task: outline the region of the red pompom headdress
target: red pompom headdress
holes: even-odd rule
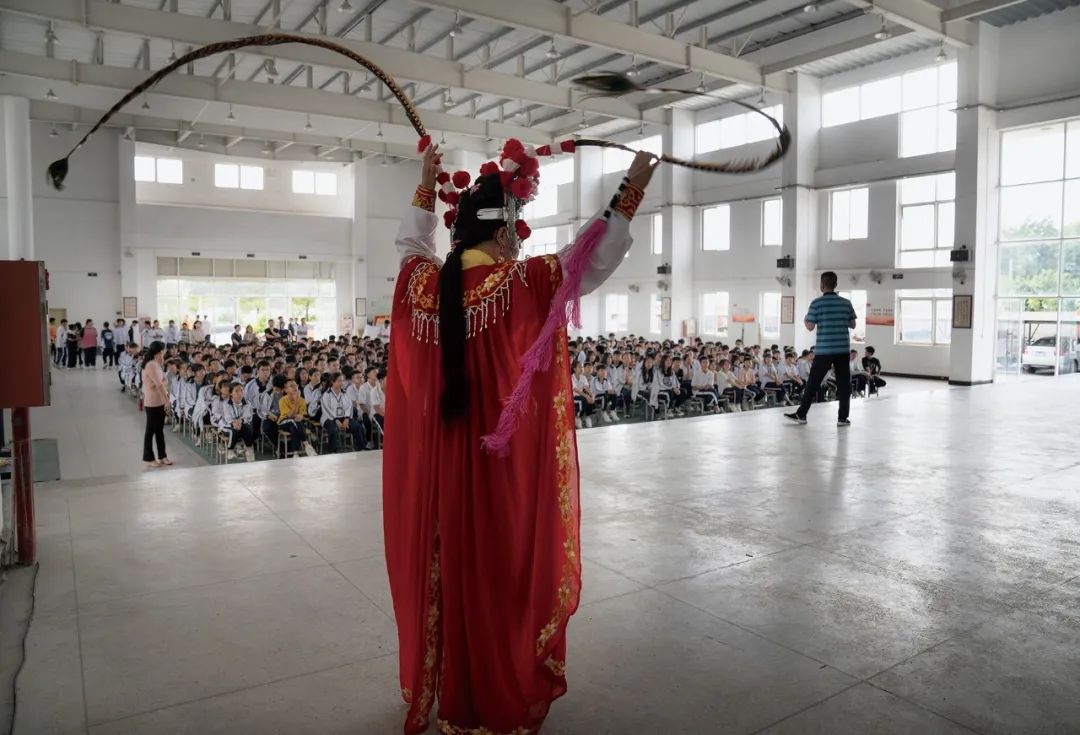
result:
[[[510,229],[512,237],[516,238],[519,244],[531,236],[531,228],[520,216],[526,204],[535,199],[539,187],[540,163],[539,158],[552,156],[560,153],[573,154],[576,148],[575,140],[566,140],[554,145],[544,145],[534,149],[513,138],[505,143],[497,161],[488,161],[481,165],[478,175],[483,176],[498,174],[505,199],[502,219],[514,225]],[[437,173],[438,199],[447,203],[450,208],[444,215],[444,224],[449,229],[453,230],[462,191],[468,188],[473,179],[467,171],[448,172],[441,170]],[[423,152],[431,143],[431,136],[423,136],[418,143],[418,151]]]

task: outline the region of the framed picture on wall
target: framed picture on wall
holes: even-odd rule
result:
[[[973,299],[972,295],[953,295],[952,318],[952,328],[957,329],[972,329],[972,319]]]
[[[124,319],[138,318],[137,297],[123,297],[122,304],[122,314]]]
[[[780,318],[781,324],[794,324],[794,296],[782,296],[781,303]]]
[[[355,316],[362,317],[366,317],[366,298],[355,298]]]
[[[663,323],[671,320],[671,297],[663,297],[661,300],[660,318]]]

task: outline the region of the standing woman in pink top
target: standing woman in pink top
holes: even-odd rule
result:
[[[153,341],[147,349],[142,368],[142,382],[144,394],[143,404],[146,416],[146,426],[144,438],[143,460],[150,467],[156,468],[174,463],[166,456],[164,429],[166,414],[169,410],[169,401],[163,364],[165,347],[162,341]],[[156,442],[157,459],[155,459],[152,443]]]
[[[80,346],[83,352],[83,360],[85,367],[91,368],[95,367],[98,348],[98,332],[91,319],[87,319],[81,337]]]

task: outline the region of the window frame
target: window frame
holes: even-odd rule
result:
[[[869,185],[860,185],[833,189],[829,191],[828,210],[828,242],[836,242],[865,241],[869,239],[870,206],[869,197]],[[851,237],[852,225],[852,209],[850,205],[850,194],[856,191],[866,191],[866,203],[865,235],[858,237]],[[833,215],[836,194],[847,193],[849,197],[848,212],[847,237],[839,238],[835,235],[833,224]]]
[[[782,197],[771,197],[762,200],[760,212],[761,218],[761,232],[760,243],[761,247],[782,247],[783,243],[783,202]],[[778,237],[776,242],[770,242],[766,240],[767,204],[775,203],[779,206]]]
[[[897,182],[898,219],[897,228],[897,242],[895,262],[897,268],[939,268],[952,267],[948,257],[938,258],[943,254],[950,253],[955,246],[955,232],[948,247],[942,247],[940,238],[941,214],[942,205],[951,205],[953,209],[953,222],[955,230],[955,209],[956,197],[955,170],[920,176],[907,177]],[[934,218],[933,227],[933,247],[904,248],[903,243],[904,212],[913,208],[932,206]],[[924,201],[903,203],[903,187],[905,181],[912,181],[920,179],[933,179],[934,198]],[[904,265],[903,254],[930,253],[934,256],[934,264],[929,266]],[[952,175],[952,198],[944,199],[940,197],[940,176]]]
[[[782,292],[778,291],[762,291],[759,295],[759,308],[761,331],[761,340],[764,342],[770,340],[779,340],[781,329],[781,316]],[[766,302],[775,300],[775,308],[776,327],[775,332],[771,331],[767,331],[766,320]]]
[[[650,334],[659,335],[663,334],[662,307],[662,300],[663,296],[658,292],[652,292],[650,296]]]
[[[604,313],[605,333],[629,332],[629,293],[609,292],[604,295],[604,303],[605,311]],[[621,313],[626,326],[620,329],[612,323],[613,312],[610,305],[613,299],[619,300],[625,308]]]
[[[943,346],[947,347],[951,345],[951,314],[953,294],[951,289],[898,289],[895,293],[895,313],[894,344],[899,346],[922,347],[934,347]],[[903,306],[905,302],[927,302],[931,305],[930,318],[930,337],[928,342],[903,340]],[[944,305],[948,305],[949,321],[948,339],[943,340],[938,338],[937,330],[939,318],[939,309]]]
[[[651,239],[650,248],[651,255],[658,256],[663,254],[663,214],[658,212],[651,215],[650,222],[650,237]],[[660,231],[660,238],[657,237],[657,231],[658,227]]]
[[[703,335],[712,336],[722,339],[727,339],[731,321],[731,300],[729,291],[708,291],[701,294],[700,300],[701,308],[699,321]],[[710,331],[707,326],[706,300],[708,296],[724,297],[717,300],[723,303],[725,307],[722,313],[718,308],[713,324],[714,330]],[[719,322],[722,317],[724,324],[722,329]]]
[[[702,207],[699,221],[700,229],[700,249],[704,252],[729,252],[731,249],[731,207],[730,203],[719,203]],[[706,213],[711,210],[717,209],[726,209],[727,213],[727,232],[723,242],[724,247],[708,247],[707,243],[705,223]]]

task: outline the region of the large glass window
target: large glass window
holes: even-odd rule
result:
[[[261,333],[272,318],[305,318],[320,338],[336,333],[336,284],[332,264],[316,264],[318,269],[305,262],[305,277],[289,276],[287,270],[293,263],[266,263],[281,267],[279,272],[287,274],[285,278],[238,278],[173,275],[157,277],[157,318],[163,322],[171,320],[192,325],[196,315],[210,314],[214,331],[213,340],[217,343],[227,343],[234,324],[250,326]],[[180,272],[185,269],[182,258]],[[256,261],[243,261],[248,265]],[[170,271],[176,273],[175,265]]]
[[[859,239],[866,239],[868,235],[868,187],[852,188],[830,192],[830,240],[837,241]]]
[[[540,184],[536,198],[525,207],[525,218],[528,220],[556,215],[558,211],[558,190],[560,185],[572,183],[575,177],[574,168],[574,158],[566,157],[541,165],[540,170]]]
[[[628,294],[607,294],[605,298],[605,303],[606,307],[605,312],[605,331],[609,332],[627,332],[629,319]]]
[[[636,153],[615,148],[604,148],[602,155],[602,170],[604,174],[612,173],[627,170]],[[660,155],[662,151],[662,139],[661,135],[655,135],[625,144],[634,151],[648,151]]]
[[[547,227],[533,230],[529,238],[524,242],[523,251],[527,257],[554,254],[556,253],[559,245],[558,240],[559,227]]]
[[[660,334],[662,330],[662,299],[661,295],[657,293],[652,293],[650,301],[650,334]]]
[[[729,312],[729,292],[711,292],[702,294],[701,330],[703,334],[724,338],[728,335]]]
[[[299,169],[292,172],[292,192],[298,194],[313,194],[323,196],[335,196],[337,192],[337,174],[332,172],[319,172]]]
[[[782,210],[782,200],[778,198],[763,200],[762,205],[762,246],[782,246],[783,217]]]
[[[183,160],[173,158],[160,158],[138,155],[134,157],[134,177],[136,182],[153,182],[167,184],[183,184]]]
[[[755,112],[747,112],[699,124],[695,129],[695,148],[697,153],[701,153],[738,146],[770,139],[776,135],[776,129],[765,117]],[[761,108],[763,112],[779,122],[783,123],[783,104]]]
[[[762,292],[761,297],[761,319],[762,331],[761,335],[763,340],[778,340],[780,335],[781,292]]]
[[[262,166],[255,166],[221,163],[216,163],[214,173],[214,185],[218,188],[238,188],[248,190],[262,190],[264,186],[264,172]]]
[[[951,340],[951,323],[952,293],[950,289],[909,289],[897,291],[896,325],[895,340],[897,344],[917,345],[940,345],[949,344]]]
[[[702,210],[702,249],[708,251],[726,251],[730,249],[730,237],[731,233],[730,218],[730,205],[725,204],[707,207]]]
[[[897,266],[903,268],[942,267],[950,265],[949,253],[953,246],[954,236],[955,188],[955,173],[949,172],[941,174],[909,178],[899,181],[900,230]]]
[[[953,111],[957,96],[957,63],[950,62],[826,93],[822,98],[822,126],[827,127],[901,112],[901,130],[900,155],[905,157],[955,149],[956,125]]]

